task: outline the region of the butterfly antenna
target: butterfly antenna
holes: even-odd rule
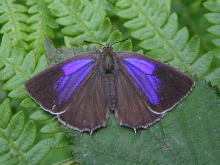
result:
[[[85,40],[82,42],[91,43],[98,44],[104,46],[106,45],[100,44],[102,43],[94,42]]]
[[[117,43],[124,42],[130,39],[128,38],[125,39],[120,41],[115,42],[112,44],[111,45],[111,46]]]

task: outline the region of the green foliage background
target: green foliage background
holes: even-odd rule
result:
[[[0,164],[58,164],[125,164],[129,165],[138,164],[193,164],[219,164],[220,160],[220,102],[219,98],[220,74],[220,0],[214,0],[106,0],[0,0],[0,35],[1,39],[0,54],[0,158]],[[57,121],[56,117],[45,112],[28,97],[23,87],[24,83],[34,74],[48,67],[48,58],[45,54],[44,42],[47,35],[57,47],[65,46],[69,48],[63,48],[64,55],[78,52],[77,46],[89,47],[83,43],[83,39],[103,43],[111,43],[128,37],[132,40],[114,46],[114,51],[130,50],[141,53],[171,65],[193,76],[197,82],[192,94],[160,121],[146,130],[139,130],[135,135],[131,129],[118,126],[116,118],[111,113],[108,127],[98,130],[91,136],[87,133],[79,133],[63,126]],[[61,54],[51,45],[46,45],[47,50],[56,54]],[[95,44],[89,46],[94,48]]]

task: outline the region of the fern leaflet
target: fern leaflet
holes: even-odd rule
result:
[[[53,138],[49,138],[42,140],[35,145],[34,144],[36,136],[36,128],[35,123],[31,120],[29,120],[24,126],[24,120],[25,122],[23,110],[18,112],[18,113],[13,116],[10,108],[10,104],[9,99],[6,99],[0,106],[0,143],[1,147],[0,152],[0,163],[3,164],[37,164],[42,161],[42,160],[49,152],[51,150],[54,139]]]
[[[27,37],[27,41],[31,41],[30,48],[31,50],[32,48],[37,56],[41,56],[44,52],[45,54],[45,50],[43,46],[46,35],[51,38],[54,38],[55,36],[53,29],[57,29],[59,27],[58,26],[54,19],[51,15],[50,11],[47,6],[46,2],[44,2],[44,0],[37,1],[39,0],[28,0],[26,4],[31,6],[28,11],[29,14],[33,14],[30,17],[27,21],[27,23],[33,24],[30,26],[31,32],[31,34]]]
[[[36,65],[36,63],[35,56],[33,51],[30,51],[27,55],[24,49],[23,45],[20,41],[13,47],[11,46],[12,42],[8,34],[4,34],[2,41],[2,43],[0,49],[0,79],[6,81],[6,82],[3,86],[4,91],[5,90],[10,91],[8,95],[9,97],[14,98],[19,98],[24,99],[21,104],[21,106],[28,108],[33,108],[37,107],[33,100],[28,97],[23,86],[26,81],[34,74],[46,68],[47,68],[47,59],[45,55],[41,56],[39,60]],[[47,129],[42,132],[45,133],[50,133],[55,135],[56,136],[54,147],[56,148],[58,142],[62,141],[66,144],[67,141],[63,139],[65,139],[63,135],[61,137],[60,133],[61,131],[59,127],[58,120],[57,122],[56,120],[57,124],[53,126],[56,131],[50,132],[52,131]],[[41,118],[40,121],[46,121],[50,122],[54,120],[51,115],[47,114],[47,116],[45,113],[46,118]],[[37,114],[40,116],[36,116],[37,111],[36,111],[30,116],[32,116],[34,120],[38,121],[40,117],[41,117],[39,113]],[[43,112],[40,114],[44,113],[46,112]],[[47,126],[46,124],[45,127]],[[65,146],[64,144],[63,147]]]
[[[99,0],[90,1],[86,0],[82,1],[78,0],[73,1],[67,0],[56,0],[52,1],[49,7],[52,13],[59,17],[56,21],[59,25],[66,26],[62,29],[62,33],[65,35],[64,38],[66,46],[70,47],[72,45],[77,46],[83,44],[83,40],[87,40],[97,42],[104,43],[102,42],[112,43],[122,39],[122,35],[119,31],[115,31],[111,33],[111,23],[109,18],[105,18],[106,14],[106,10],[103,6],[103,1]],[[125,42],[127,43],[123,43],[128,50],[131,49],[131,45],[130,41]],[[121,44],[117,44],[115,49],[121,48]]]
[[[18,4],[14,4],[15,0],[9,0],[11,1],[5,0],[1,0],[0,3],[0,24],[2,24],[2,27],[0,32],[3,34],[7,32],[10,36],[12,39],[13,46],[16,42],[21,41],[26,41],[27,35],[27,34],[30,30],[29,26],[26,25],[26,21],[28,20],[28,16],[26,15],[27,9],[24,5]],[[28,45],[24,42],[25,48],[26,49],[28,49]]]
[[[208,28],[208,32],[209,32],[217,37],[219,37],[212,40],[212,41],[215,46],[220,47],[220,31],[219,33],[220,25],[220,1],[218,0],[213,0],[215,1],[205,2],[204,5],[205,7],[212,12],[205,15],[206,18],[209,22],[214,24],[212,27]],[[217,85],[220,89],[220,59],[219,50],[217,50],[214,54],[214,61],[212,64],[213,68],[212,69],[212,73],[207,76],[208,78],[212,83],[212,84]]]
[[[149,51],[147,55],[161,61],[166,62],[177,68],[188,72],[193,75],[196,75],[200,78],[204,78],[212,83],[212,85],[218,85],[220,88],[220,66],[217,66],[217,68],[213,67],[212,63],[215,56],[211,53],[209,53],[199,56],[200,41],[198,36],[193,36],[190,40],[188,29],[185,27],[178,31],[178,16],[174,13],[170,15],[164,3],[158,3],[158,1],[152,0],[119,0],[116,5],[122,10],[118,12],[118,15],[129,20],[123,25],[128,28],[133,29],[132,36],[137,39],[141,41],[140,46],[144,49]]]

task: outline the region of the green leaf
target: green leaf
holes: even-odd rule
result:
[[[215,12],[220,12],[220,4],[218,0],[217,1],[215,0],[211,1],[209,1],[208,3],[208,1],[204,3],[204,6],[209,10]]]
[[[36,164],[40,162],[47,154],[50,151],[54,141],[53,138],[45,139],[40,141],[35,145],[34,143],[36,135],[36,128],[35,123],[31,120],[30,120],[25,124],[24,114],[23,111],[20,111],[11,117],[11,112],[9,99],[6,99],[0,106],[0,160],[0,164]]]
[[[33,75],[47,68],[48,66],[48,64],[47,59],[45,55],[44,55],[42,56],[41,56],[35,68],[33,73],[31,74]]]
[[[9,0],[11,1],[5,0],[1,0],[0,3],[0,24],[2,24],[1,28],[0,33],[5,34],[3,33],[8,33],[10,37],[12,40],[13,45],[17,43],[18,41],[22,41],[23,42],[25,46],[25,49],[28,49],[28,45],[24,42],[23,41],[26,41],[27,36],[27,32],[31,31],[30,30],[29,26],[25,24],[28,18],[27,14],[26,16],[27,9],[25,6],[20,4],[14,3],[15,0]]]
[[[207,31],[214,35],[215,35],[215,39],[212,40],[213,44],[218,47],[220,47],[220,27],[220,1],[218,0],[212,0],[214,1],[204,2],[204,5],[207,9],[211,11],[212,13],[205,14],[206,19],[211,23],[213,24],[212,26],[207,29]],[[213,57],[213,59],[217,60],[214,62],[217,64],[218,62],[218,65],[217,66],[213,66],[212,71],[213,72],[208,73],[207,77],[206,79],[210,81],[212,84],[213,85],[217,85],[220,89],[220,71],[219,73],[220,67],[220,59],[217,57],[220,52],[218,49],[214,54]]]
[[[49,139],[45,139],[41,141],[37,144],[28,152],[27,153],[27,158],[30,162],[30,164],[38,164],[49,152],[51,150],[54,139],[52,138],[47,138]]]
[[[53,121],[55,122],[52,122],[48,124],[43,126],[40,131],[43,133],[54,133],[52,134],[59,132],[60,132],[60,123],[56,122],[58,121]]]
[[[6,128],[10,120],[11,116],[11,111],[7,110],[10,109],[9,100],[10,99],[7,99],[1,104],[0,109],[0,117],[3,116],[1,120],[0,121],[0,127],[2,128]]]
[[[188,41],[188,32],[187,28],[184,28],[178,31],[177,32],[178,26],[178,19],[175,13],[170,16],[166,6],[164,3],[160,3],[154,0],[143,1],[133,0],[129,0],[130,4],[125,7],[121,5],[124,1],[117,1],[117,6],[122,9],[117,13],[120,16],[129,20],[124,24],[126,28],[134,29],[132,35],[135,39],[141,40],[140,46],[144,49],[153,51],[153,52],[157,51],[157,53],[162,52],[167,52],[167,53],[154,56],[154,53],[149,52],[150,55],[158,60],[163,60],[165,63],[168,59],[175,67],[179,67],[185,71],[190,71],[188,65],[192,63],[185,63],[184,59],[185,53],[185,47]],[[132,13],[136,13],[136,16],[132,16],[131,17]],[[195,60],[197,53],[193,60]],[[123,13],[126,11],[127,14]],[[199,40],[196,41],[199,42]],[[196,48],[199,49],[199,47]]]
[[[66,26],[62,30],[64,37],[65,43],[67,47],[74,46],[78,46],[84,44],[83,40],[85,40],[102,43],[112,43],[116,41],[122,40],[121,33],[116,31],[118,37],[110,38],[114,36],[111,32],[111,23],[109,18],[105,18],[106,14],[105,2],[100,0],[95,0],[91,1],[87,0],[76,0],[72,1],[66,0],[55,0],[51,1],[49,7],[52,13],[58,17],[56,21],[59,25]],[[131,42],[126,42],[124,44],[130,45],[125,48],[131,48]]]
[[[35,139],[36,135],[36,127],[33,121],[31,119],[25,126],[21,135],[17,141],[16,142],[18,146],[21,150],[26,151],[31,147]]]
[[[52,41],[48,38],[46,38],[44,44],[44,46],[46,50],[46,55],[48,56],[50,65],[52,65],[59,62],[69,58],[79,53],[86,52],[90,51],[87,49],[85,49],[81,47],[69,47],[71,48],[64,47],[56,49],[54,46]],[[95,51],[94,49],[93,51]]]
[[[54,19],[51,15],[52,15],[45,1],[43,0],[28,0],[26,4],[30,6],[29,10],[28,8],[28,13],[31,14],[30,18],[26,22],[31,24],[30,29],[31,29],[31,33],[28,35],[27,40],[31,42],[30,47],[30,48],[34,50],[36,56],[40,57],[45,51],[43,46],[46,35],[47,36],[51,38],[54,38],[55,36],[53,29],[57,29],[59,27],[58,26]]]
[[[66,147],[68,145],[69,141],[69,139],[61,132],[56,134],[55,135],[55,139],[53,144],[53,148],[57,148],[55,149]]]
[[[23,107],[29,108],[33,108],[37,107],[37,105],[32,99],[28,97],[29,98],[26,98],[22,101],[20,105]]]
[[[87,133],[80,133],[67,129],[68,133],[72,140],[70,147],[74,152],[80,164],[126,164],[130,165],[141,164],[158,164],[162,165],[173,164],[208,164],[217,165],[220,160],[219,155],[220,154],[219,145],[220,134],[219,131],[220,125],[219,121],[220,115],[220,100],[215,97],[213,93],[203,81],[197,83],[191,94],[174,109],[158,122],[147,129],[148,130],[141,129],[135,134],[133,130],[128,128],[119,126],[118,122],[115,116],[111,112],[108,126],[97,131],[92,136]]]
[[[31,51],[27,54],[26,55],[22,63],[21,67],[23,71],[24,72],[28,74],[31,74],[33,71],[34,70],[36,61],[35,60],[35,56],[33,51]]]
[[[0,138],[2,149],[0,152],[4,155],[0,157],[0,164],[17,164],[20,162],[24,164],[28,164],[28,162],[40,162],[44,158],[51,148],[59,148],[66,147],[67,143],[67,138],[63,136],[58,121],[55,121],[57,127],[54,126],[51,130],[41,129],[46,133],[50,133],[52,137],[56,137],[56,141],[46,148],[44,152],[40,154],[35,158],[24,156],[30,152],[37,152],[35,151],[29,151],[34,147],[34,143],[36,135],[36,127],[33,121],[29,120],[25,126],[24,119],[24,115],[23,111],[20,111],[11,118],[11,111],[6,111],[6,108],[10,108],[7,101],[5,101],[0,108],[2,107],[2,111],[0,110],[0,115],[4,117],[0,121],[0,127],[2,128],[3,140]],[[12,98],[19,98],[24,99],[21,104],[23,107],[30,108],[35,108],[36,106],[35,102],[28,97],[24,88],[24,83],[33,75],[48,67],[47,63],[47,59],[45,55],[42,55],[37,62],[35,55],[33,50],[27,53],[25,52],[23,43],[19,42],[12,47],[11,44],[11,39],[7,33],[3,35],[0,51],[0,59],[1,63],[0,72],[0,79],[6,81],[4,85],[3,84],[3,89],[9,91],[8,96]],[[46,114],[41,109],[40,113],[37,111],[30,115],[30,119],[32,119],[40,121],[46,121],[44,124],[48,122],[47,120],[51,119],[52,115]],[[15,155],[12,160],[10,153]],[[6,41],[9,46],[7,47]]]
[[[34,74],[46,68],[47,68],[47,60],[44,56],[40,57],[40,58],[37,64],[35,58],[34,51],[31,51],[26,54],[25,50],[24,49],[24,44],[21,42],[17,42],[12,48],[11,46],[11,42],[12,42],[8,34],[7,33],[3,35],[0,51],[0,65],[3,67],[0,67],[0,80],[3,80],[7,82],[3,85],[3,89],[9,91],[9,97],[14,98],[21,98],[23,99],[27,97],[27,95],[25,91],[23,86],[26,81]],[[5,46],[8,44],[10,46]]]
[[[22,111],[19,112],[13,116],[8,126],[5,131],[6,131],[6,133],[7,137],[13,140],[17,140],[17,139],[20,135],[22,132],[23,127],[24,123],[24,115]]]
[[[98,0],[90,2],[91,1],[86,0],[82,1],[78,0],[74,1],[64,0],[54,0],[49,6],[53,14],[54,14],[59,17],[61,17],[57,19],[57,23],[61,25],[65,25],[66,26],[63,30],[62,28],[62,33],[64,33],[64,35],[68,35],[68,37],[65,37],[65,42],[69,42],[69,39],[71,44],[76,45],[82,44],[84,39],[85,39],[97,42],[101,41],[99,37],[104,37],[105,41],[107,38],[103,36],[100,36],[103,34],[96,30],[99,28],[100,24],[105,24],[109,22],[110,21],[104,21],[104,17],[106,16],[106,12],[102,6],[103,5],[102,1]],[[96,10],[96,13],[91,11]],[[76,37],[71,37],[71,36],[75,36]]]
[[[0,142],[1,146],[0,151],[0,155],[4,154],[9,152],[10,150],[9,146],[6,144],[8,144],[6,140],[0,138]]]
[[[119,0],[116,5],[120,8],[119,12],[116,14],[129,20],[123,25],[127,28],[132,29],[132,36],[137,39],[141,41],[139,45],[144,49],[148,51],[147,55],[163,62],[167,62],[171,65],[185,72],[189,72],[192,76],[196,74],[200,77],[198,78],[203,78],[207,81],[211,82],[213,86],[217,84],[220,89],[220,80],[216,77],[220,76],[218,70],[220,66],[207,65],[199,67],[195,70],[195,66],[202,61],[206,54],[203,55],[199,55],[200,43],[200,38],[196,35],[189,39],[189,33],[188,28],[184,27],[178,31],[178,19],[176,13],[170,14],[166,4],[158,0],[129,0],[125,2],[125,0]],[[219,29],[219,24],[208,29],[212,33],[220,36]],[[215,22],[219,22],[217,14],[207,15],[210,21]],[[220,40],[215,40],[213,41],[216,45],[220,45]],[[216,54],[207,53],[213,56],[208,59],[214,59]],[[197,74],[198,73],[204,73],[204,70],[208,71],[204,74]]]
[[[201,57],[192,65],[191,69],[195,75],[196,74],[198,77],[202,77],[208,70],[208,69],[210,66],[213,59],[213,54],[214,53],[210,52],[206,54]]]
[[[8,96],[12,98],[22,98],[20,99],[27,97],[26,91],[25,90],[23,86],[23,84],[19,86],[11,91]]]
[[[46,112],[41,109],[39,110],[38,110],[34,112],[29,116],[31,120],[32,119],[38,121],[42,121],[46,120],[51,119],[51,115],[50,115]]]

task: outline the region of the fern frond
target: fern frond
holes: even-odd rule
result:
[[[114,9],[115,5],[115,0],[103,0],[103,7],[108,11],[110,11]]]
[[[29,10],[28,8],[28,13],[31,14],[30,18],[26,22],[31,24],[30,28],[31,30],[31,34],[27,37],[27,41],[29,41],[31,42],[30,47],[30,49],[33,49],[38,58],[39,57],[44,53],[45,53],[45,50],[43,46],[46,35],[47,36],[51,38],[54,38],[55,35],[53,30],[58,28],[58,26],[54,19],[51,15],[50,11],[47,7],[47,5],[45,1],[43,0],[28,0],[26,4],[30,6]]]
[[[207,9],[211,11],[213,13],[209,13],[205,15],[206,19],[211,23],[214,24],[214,25],[207,29],[210,33],[216,36],[216,38],[212,40],[213,44],[218,47],[220,47],[220,31],[219,33],[220,27],[220,1],[218,0],[212,0],[214,1],[206,2],[205,1],[204,5]],[[213,68],[211,74],[210,74],[206,76],[209,81],[214,85],[218,85],[219,89],[220,87],[220,61],[219,50],[216,50],[214,56]]]
[[[37,107],[33,100],[28,97],[23,86],[26,81],[33,75],[39,72],[48,67],[47,63],[47,59],[45,55],[41,56],[38,62],[36,64],[35,56],[33,51],[30,51],[25,57],[25,53],[22,42],[17,43],[12,49],[11,45],[12,45],[10,38],[8,34],[4,34],[2,41],[2,43],[0,49],[0,79],[6,81],[6,82],[3,86],[4,91],[5,90],[10,91],[8,95],[9,97],[14,98],[20,98],[24,99],[21,104],[21,106],[28,108],[33,108]],[[35,111],[31,116],[33,120],[34,120],[38,121],[40,117],[40,121],[50,121],[50,123],[53,116],[48,114],[43,115],[48,117],[42,117],[43,112],[41,113],[36,113],[40,111]],[[41,133],[49,133],[53,134],[57,137],[56,133],[60,133],[62,131],[60,130],[58,121],[56,121],[57,125],[52,128],[56,130],[56,131],[51,132],[51,130],[45,130]],[[54,140],[56,144],[57,142],[56,140],[60,141],[60,138],[58,138]]]
[[[49,6],[49,7],[54,14],[58,17],[57,22],[57,23],[66,27],[62,29],[62,32],[65,36],[65,42],[67,45],[71,44],[75,45],[82,44],[84,39],[91,40],[97,42],[99,42],[101,37],[99,32],[99,36],[97,36],[96,32],[99,28],[98,25],[100,25],[106,15],[106,11],[102,8],[102,3],[100,0],[91,2],[87,0],[82,1],[78,0],[74,1],[66,0],[54,0]],[[106,39],[106,36],[110,34],[110,29],[108,28],[103,27],[102,31],[103,33],[102,38]],[[104,24],[108,26],[109,22],[107,19]],[[104,30],[107,34],[105,36]]]
[[[52,148],[53,142],[54,142],[54,138],[49,138],[42,140],[35,145],[34,144],[36,136],[36,128],[35,123],[31,120],[24,124],[25,120],[23,111],[19,111],[18,113],[13,116],[10,108],[10,104],[9,99],[6,99],[0,106],[0,147],[1,145],[0,154],[0,163],[3,164],[37,164],[42,161],[42,160],[49,152]]]
[[[135,31],[131,34],[135,38],[141,40],[140,46],[146,50],[150,50],[149,56],[153,56],[159,60],[164,61],[170,61],[168,62],[174,61],[172,64],[179,68],[181,63],[184,70],[189,70],[189,66],[185,62],[183,57],[188,55],[184,51],[189,37],[188,30],[184,28],[178,31],[178,18],[175,13],[170,16],[166,7],[164,3],[160,4],[154,0],[141,0],[143,1],[133,0],[126,1],[124,0],[120,0],[117,4],[122,10],[117,13],[120,16],[130,20],[125,23],[125,27],[133,29]],[[198,53],[199,45],[199,40],[196,36],[194,40],[195,41],[197,45],[196,44],[197,49],[194,54],[190,55],[192,56],[190,62],[194,60]]]
[[[185,27],[179,30],[178,29],[178,18],[175,12],[170,15],[164,3],[158,3],[158,1],[152,0],[120,0],[117,2],[117,6],[122,9],[117,14],[122,17],[129,20],[123,25],[128,28],[133,29],[132,36],[137,39],[141,41],[140,46],[144,49],[148,51],[147,55],[160,61],[167,62],[173,66],[183,71],[186,71],[193,75],[197,74],[200,78],[204,78],[208,81],[212,82],[212,85],[220,85],[219,72],[220,66],[215,66],[215,69],[212,65],[213,59],[216,57],[211,53],[206,54],[199,57],[200,41],[199,36],[194,36],[189,39],[189,33],[187,28]],[[199,62],[201,65],[203,61],[206,64],[198,66]],[[199,76],[197,73],[200,72]],[[210,55],[211,57],[206,56]]]
[[[27,8],[23,5],[14,3],[16,1],[14,0],[1,0],[0,3],[0,24],[2,24],[2,27],[0,31],[2,34],[7,32],[10,36],[12,40],[13,45],[19,41],[26,41],[27,35],[28,37],[27,32],[31,31],[30,30],[29,26],[26,25],[26,21],[28,20],[28,17],[26,13],[27,12]],[[28,49],[28,45],[24,42],[25,46],[25,49]]]
[[[11,46],[12,42],[8,34],[4,34],[1,45],[0,52],[0,69],[0,79],[6,81],[8,81],[4,84],[3,89],[9,91],[9,97],[14,98],[23,98],[27,97],[26,93],[23,86],[24,82],[26,82],[31,76],[32,75],[46,68],[47,66],[47,61],[45,56],[42,56],[37,64],[36,63],[35,56],[33,51],[30,51],[26,56],[25,54],[24,45],[20,42],[16,43],[14,47]]]
[[[64,38],[66,46],[70,47],[72,45],[76,46],[84,44],[82,40],[87,40],[101,43],[106,42],[111,43],[114,41],[121,40],[122,36],[119,31],[115,31],[111,33],[111,23],[109,18],[105,18],[106,14],[106,10],[103,6],[103,1],[99,0],[90,1],[86,0],[83,1],[79,0],[70,1],[72,0],[56,0],[52,1],[49,7],[52,13],[59,17],[56,21],[59,25],[66,26],[62,30],[63,35],[64,33]],[[129,49],[131,48],[131,44],[128,40],[126,43],[129,43]],[[119,44],[116,46],[120,47]]]
[[[218,46],[219,48],[220,46],[220,1],[216,0],[212,1],[203,3],[205,7],[213,13],[211,13],[205,14],[206,19],[211,23],[214,24],[213,26],[207,29],[208,31],[209,32],[217,37],[217,38],[212,41],[214,45]]]
[[[157,0],[159,4],[165,4],[165,5],[168,10],[168,12],[170,12],[171,6],[171,0]]]

